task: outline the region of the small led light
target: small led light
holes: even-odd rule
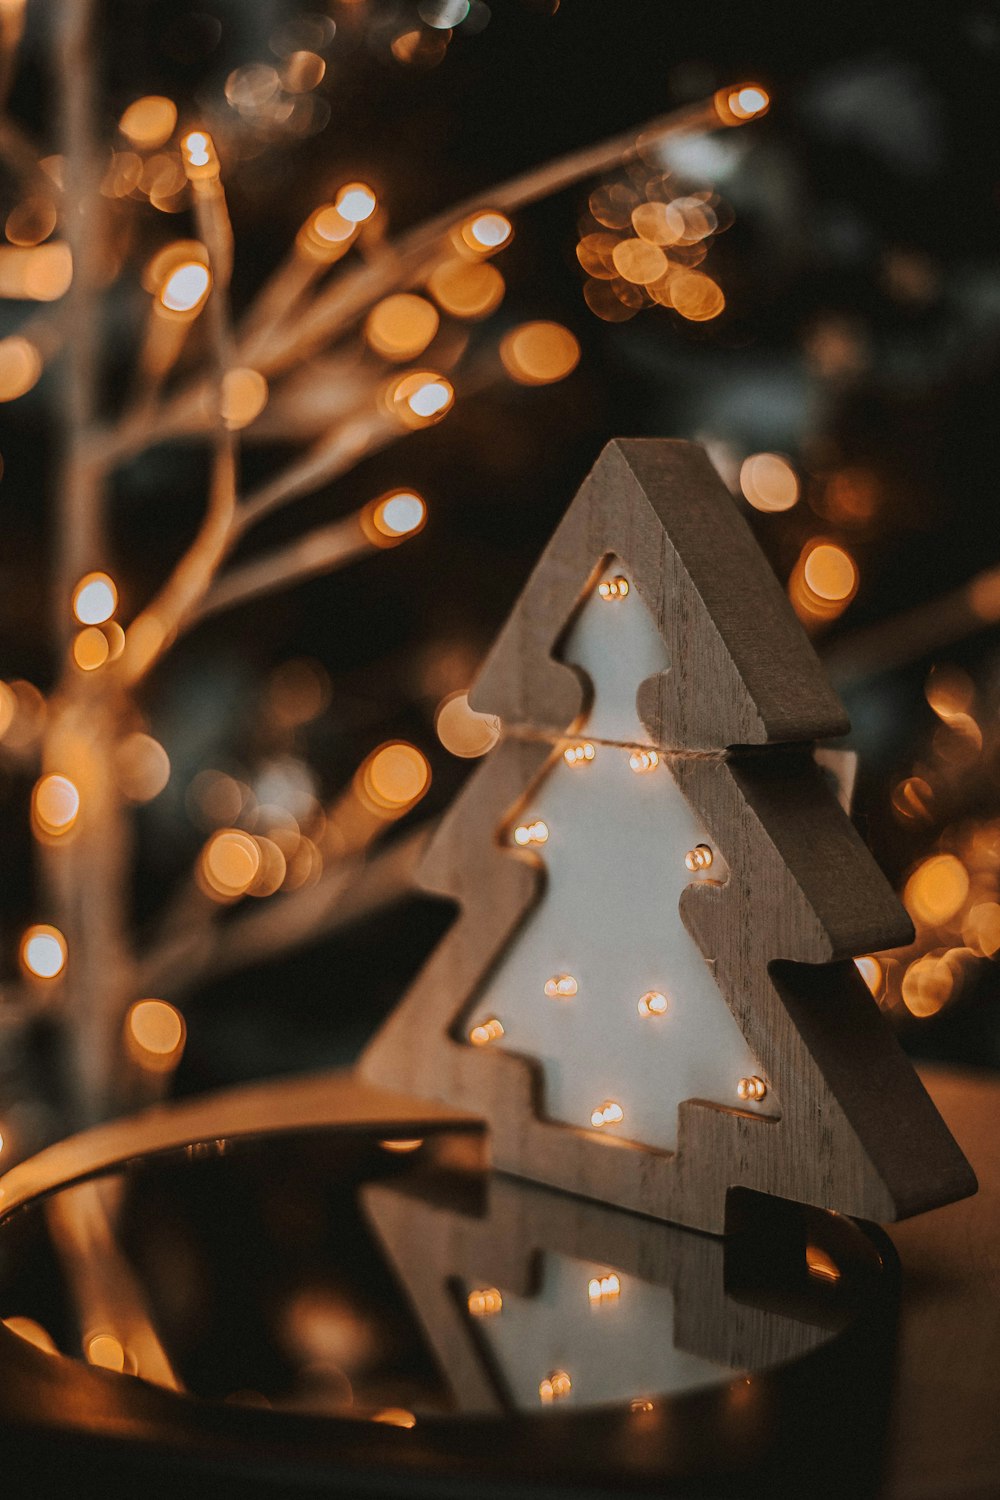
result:
[[[101,572],[92,572],[83,577],[77,585],[73,597],[73,611],[78,621],[84,625],[103,625],[114,615],[118,602],[117,590],[113,580],[108,574]]]
[[[645,1017],[661,1015],[665,1013],[668,1007],[667,997],[663,993],[656,991],[651,991],[644,994],[637,1003],[637,1008],[639,1015]]]
[[[583,742],[566,748],[563,753],[563,758],[568,765],[575,767],[591,762],[595,759],[596,752],[593,744],[589,742]]]
[[[654,1403],[647,1398],[633,1398],[630,1403],[630,1412],[634,1414],[646,1414],[651,1413],[654,1409]]]
[[[471,216],[462,226],[460,232],[461,240],[468,249],[479,255],[491,255],[508,244],[514,233],[510,220],[501,213],[493,211],[484,211]]]
[[[637,774],[643,774],[656,768],[659,764],[659,754],[654,750],[641,750],[630,753],[628,763],[631,770]]]
[[[377,204],[376,194],[371,187],[363,183],[356,182],[345,185],[338,193],[335,206],[343,219],[353,224],[361,223],[370,218],[375,211]]]
[[[504,1034],[504,1027],[497,1017],[493,1017],[480,1024],[474,1025],[469,1034],[469,1041],[476,1046],[484,1046],[493,1041],[501,1038]]]
[[[545,996],[549,998],[571,998],[578,993],[578,982],[573,976],[566,974],[559,974],[547,980],[544,987]]]
[[[685,866],[690,872],[695,873],[708,869],[713,864],[714,856],[713,850],[707,845],[699,844],[685,854]]]
[[[832,1258],[827,1252],[817,1245],[807,1244],[805,1255],[808,1274],[817,1279],[829,1282],[835,1282],[841,1279],[841,1271]]]
[[[502,1295],[499,1289],[494,1287],[490,1287],[471,1291],[468,1296],[467,1305],[470,1315],[474,1317],[491,1317],[501,1313],[503,1304]]]
[[[207,132],[196,130],[190,132],[181,139],[181,154],[185,172],[188,179],[195,182],[218,178],[220,171],[220,164],[212,138]]]
[[[744,1102],[754,1102],[762,1100],[767,1092],[767,1086],[763,1079],[756,1076],[741,1078],[737,1086],[737,1093],[740,1100]]]
[[[619,1296],[621,1289],[620,1277],[616,1274],[612,1273],[598,1278],[591,1278],[588,1283],[588,1295],[591,1303],[599,1303]]]
[[[380,1140],[379,1144],[383,1150],[396,1154],[409,1154],[418,1150],[423,1146],[424,1142],[423,1138],[396,1138]]]
[[[513,840],[516,845],[523,847],[534,844],[544,844],[549,838],[549,828],[543,820],[536,820],[529,824],[518,825],[513,831]]]
[[[611,579],[601,581],[598,586],[598,596],[605,600],[616,600],[625,598],[629,592],[629,582],[624,576],[618,575]]]
[[[591,1124],[596,1128],[601,1128],[607,1125],[620,1124],[624,1118],[623,1108],[617,1102],[608,1100],[604,1102],[592,1111],[591,1118]]]
[[[58,929],[43,923],[28,927],[22,938],[20,950],[21,964],[26,973],[41,979],[54,979],[64,970],[67,958],[67,947],[66,940]]]
[[[568,1373],[563,1370],[554,1370],[541,1381],[538,1388],[540,1400],[547,1404],[566,1397],[570,1394],[572,1387],[572,1382]]]
[[[416,1417],[412,1412],[401,1408],[385,1408],[373,1413],[371,1420],[378,1423],[411,1430],[416,1424]]]

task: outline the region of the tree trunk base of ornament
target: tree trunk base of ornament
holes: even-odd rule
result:
[[[934,1070],[924,1082],[984,1185],[978,1196],[885,1231],[817,1210],[746,1195],[731,1237],[719,1240],[488,1171],[480,1122],[337,1074],[251,1086],[99,1127],[20,1164],[0,1180],[0,1404],[7,1492],[15,1494],[428,1495],[730,1496],[752,1488],[777,1496],[824,1495],[961,1500],[1000,1491],[1000,1451],[992,1377],[1000,1347],[992,1288],[1000,1274],[1000,1155],[994,1133],[1000,1082]]]

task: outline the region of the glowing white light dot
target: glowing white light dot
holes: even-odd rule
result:
[[[357,224],[368,220],[375,211],[377,204],[376,195],[371,187],[363,183],[355,182],[341,188],[336,199],[336,207],[342,218],[352,224]]]
[[[117,589],[111,577],[102,571],[88,574],[78,583],[73,596],[73,611],[78,621],[84,625],[100,625],[106,623],[114,615],[118,602]]]
[[[737,1088],[737,1095],[742,1102],[756,1102],[762,1100],[767,1092],[766,1083],[759,1076],[740,1078]]]
[[[520,847],[545,843],[549,836],[549,830],[547,824],[541,820],[536,820],[531,823],[517,826],[513,831],[513,842]]]
[[[596,1128],[600,1128],[621,1123],[624,1118],[624,1112],[620,1104],[609,1099],[595,1108],[591,1114],[591,1124]]]
[[[668,1009],[668,998],[660,991],[650,991],[643,995],[636,1004],[639,1015],[645,1017],[663,1015]]]

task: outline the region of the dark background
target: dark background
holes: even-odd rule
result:
[[[708,267],[726,290],[725,314],[702,326],[655,307],[620,325],[601,324],[585,306],[575,248],[590,183],[516,214],[516,240],[500,259],[509,295],[473,340],[485,353],[514,322],[553,317],[577,333],[584,357],[569,380],[535,392],[501,381],[463,398],[442,426],[409,437],[260,529],[255,548],[351,510],[394,484],[413,484],[429,500],[429,526],[408,545],[213,621],[186,639],[147,688],[143,709],[173,762],[170,787],[140,814],[136,920],[150,932],[165,894],[187,873],[204,836],[186,813],[185,788],[206,765],[251,777],[277,746],[259,710],[268,671],[301,655],[322,662],[333,684],[330,705],[295,744],[331,798],[375,743],[400,735],[431,757],[434,785],[412,820],[441,811],[475,763],[456,760],[436,742],[432,713],[445,691],[466,686],[554,525],[606,439],[618,435],[697,436],[738,455],[771,448],[791,455],[804,479],[804,499],[786,515],[747,514],[782,579],[810,534],[840,534],[860,565],[860,593],[818,646],[949,590],[1000,559],[997,507],[997,360],[1000,308],[997,98],[1000,14],[995,5],[670,5],[648,0],[553,5],[499,0],[477,35],[457,30],[439,66],[424,71],[399,65],[389,42],[417,18],[414,4],[362,3],[327,6],[338,28],[327,54],[328,124],[303,142],[276,142],[242,163],[227,181],[237,240],[234,304],[238,310],[285,253],[304,217],[346,178],[373,182],[396,234],[486,185],[731,83],[761,81],[774,97],[767,119],[727,137],[709,162],[736,221],[712,249]],[[193,995],[186,1007],[190,1039],[174,1086],[180,1092],[345,1058],[397,997],[448,919],[438,905],[416,897],[331,940]],[[143,92],[170,93],[190,120],[220,108],[227,74],[269,55],[268,37],[304,7],[253,0],[185,4],[123,0],[105,5],[104,110],[109,139],[120,110]],[[907,667],[842,682],[862,760],[856,819],[894,881],[941,835],[941,826],[901,827],[890,812],[890,788],[925,754],[936,722],[922,692],[929,666],[946,659],[972,671],[984,725],[996,720],[999,633],[989,629]],[[3,548],[0,572],[2,674],[51,684],[55,666],[47,638],[53,375],[1,415]],[[129,617],[148,596],[190,536],[203,504],[204,452],[178,443],[146,453],[117,476],[113,569]],[[1000,1065],[995,969],[983,964],[955,1004],[922,1023],[899,1012],[904,1038],[917,1052]],[[143,300],[136,269],[158,244],[187,228],[140,208],[130,265],[107,297],[106,406],[111,412],[128,391]],[[878,500],[869,523],[841,534],[810,508],[811,478],[848,465],[869,475]],[[53,132],[43,19],[34,13],[14,108],[43,140]],[[30,867],[26,782],[9,768],[0,773],[0,816],[8,871]],[[996,815],[1000,806],[989,735],[974,785],[962,783],[948,820]],[[12,880],[4,905],[4,950],[12,967],[31,892]],[[277,445],[248,448],[245,483],[279,466],[288,453]],[[4,304],[0,332],[11,332],[24,311]],[[832,371],[822,352],[832,343],[850,354]]]

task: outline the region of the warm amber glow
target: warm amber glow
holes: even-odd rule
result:
[[[670,281],[670,304],[688,321],[708,321],[718,316],[725,308],[725,297],[720,287],[711,277],[700,271],[690,270],[677,273]]]
[[[43,366],[39,350],[28,339],[16,335],[0,339],[0,402],[18,399],[32,389],[41,376]]]
[[[561,974],[552,977],[545,982],[544,993],[548,998],[570,998],[578,994],[578,982],[573,976],[566,974]]]
[[[400,293],[384,298],[370,313],[365,325],[365,336],[370,346],[385,358],[400,361],[411,359],[422,353],[435,337],[439,326],[439,314],[430,302],[419,296],[408,293]]]
[[[835,1282],[841,1279],[841,1272],[829,1254],[819,1246],[809,1244],[806,1248],[805,1256],[808,1274],[817,1279],[829,1282]]]
[[[796,504],[800,493],[798,479],[790,463],[777,453],[758,453],[747,458],[741,466],[740,475],[740,486],[747,501],[757,509],[766,512],[778,512],[788,510]]]
[[[500,726],[496,716],[480,713],[470,708],[467,692],[458,691],[450,694],[438,705],[435,717],[435,726],[438,737],[445,749],[459,758],[478,758],[493,748],[499,738]]]
[[[755,1076],[741,1078],[738,1083],[736,1092],[739,1099],[744,1102],[754,1102],[762,1100],[767,1092],[767,1087],[763,1079]]]
[[[110,646],[107,635],[99,627],[87,627],[78,633],[74,639],[72,648],[74,661],[79,668],[84,671],[96,670],[108,660],[110,653]]]
[[[599,1105],[591,1113],[591,1124],[596,1128],[617,1124],[622,1122],[624,1118],[624,1112],[620,1104],[614,1101],[608,1100]]]
[[[568,1373],[563,1370],[554,1370],[539,1383],[539,1396],[541,1401],[546,1404],[565,1398],[570,1394],[572,1387],[572,1382]]]
[[[590,1278],[588,1282],[588,1297],[592,1305],[615,1299],[620,1295],[621,1289],[620,1277],[615,1273],[611,1273],[605,1276]]]
[[[482,262],[471,262],[457,258],[443,262],[432,271],[427,282],[427,288],[443,310],[452,316],[473,320],[485,317],[497,308],[504,297],[505,285],[503,277],[495,266]]]
[[[855,959],[855,965],[869,990],[876,998],[881,994],[884,987],[885,977],[881,962],[874,956],[867,955]]]
[[[361,768],[359,775],[361,796],[373,810],[397,815],[409,808],[425,794],[430,784],[431,776],[429,763],[421,751],[411,744],[401,741],[391,741],[381,746],[370,755]]]
[[[6,239],[13,245],[21,247],[33,247],[45,240],[54,230],[58,221],[57,211],[51,199],[46,196],[34,196],[22,200],[10,211],[5,224]]]
[[[385,1408],[373,1413],[371,1421],[406,1429],[413,1429],[416,1424],[416,1417],[412,1412],[401,1408]]]
[[[32,803],[33,818],[38,831],[51,837],[58,837],[67,833],[75,824],[80,808],[80,795],[75,783],[64,775],[50,773],[41,777],[34,787]]]
[[[88,1362],[97,1367],[116,1372],[124,1372],[126,1367],[126,1352],[120,1341],[111,1333],[95,1333],[87,1339],[84,1352]]]
[[[910,820],[929,822],[932,816],[933,789],[927,781],[920,777],[908,777],[893,790],[892,797],[893,810],[901,817]]]
[[[350,247],[358,232],[358,226],[344,218],[333,204],[326,204],[316,209],[302,227],[296,241],[299,250],[313,258],[328,263],[339,259]]]
[[[630,753],[628,759],[629,768],[636,774],[643,774],[655,769],[659,764],[659,754],[654,750],[638,750]]]
[[[629,584],[627,579],[620,575],[608,580],[600,581],[597,591],[600,598],[607,601],[624,599],[629,594]]]
[[[172,1005],[157,999],[144,999],[133,1004],[126,1017],[125,1028],[126,1039],[130,1053],[141,1066],[150,1071],[164,1071],[174,1068],[184,1048],[186,1029],[183,1017]]]
[[[1000,953],[1000,904],[994,901],[975,903],[969,912],[966,925],[963,929],[963,938],[987,957],[994,958]]]
[[[226,372],[221,382],[220,411],[224,423],[230,430],[239,430],[251,424],[266,407],[269,396],[269,387],[266,379],[258,370],[247,367],[239,367]]]
[[[417,371],[402,377],[389,388],[388,397],[390,408],[407,426],[418,427],[430,425],[442,419],[454,404],[454,391],[450,382],[443,376],[427,371]]]
[[[904,888],[903,901],[914,920],[929,926],[942,926],[958,913],[968,897],[970,887],[969,874],[961,862],[954,854],[940,853],[925,859],[910,876]]]
[[[631,1413],[638,1415],[644,1415],[654,1412],[654,1403],[647,1398],[633,1398],[630,1402],[629,1408]]]
[[[194,315],[199,311],[207,298],[211,284],[211,273],[206,265],[197,261],[187,261],[173,269],[159,290],[159,302],[169,312]]]
[[[157,796],[167,785],[170,775],[170,760],[164,747],[153,736],[140,732],[133,732],[125,737],[116,748],[114,756],[114,771],[118,785],[124,796],[134,803],[145,803]]]
[[[476,1046],[484,1046],[503,1037],[504,1033],[504,1028],[500,1020],[494,1017],[473,1027],[469,1034],[469,1041]]]
[[[377,202],[374,190],[365,183],[355,182],[346,185],[339,190],[334,204],[342,218],[352,224],[359,224],[369,219],[375,211]]]
[[[548,840],[549,832],[547,824],[541,820],[536,820],[528,824],[518,825],[514,830],[512,835],[514,843],[521,847],[536,844],[543,844]]]
[[[500,345],[501,360],[509,375],[520,384],[536,386],[553,383],[566,377],[576,368],[580,358],[580,347],[574,335],[559,323],[539,321],[524,324],[507,334]]]
[[[118,128],[127,139],[140,150],[152,150],[161,146],[172,136],[177,120],[177,110],[172,100],[162,96],[151,95],[137,99],[125,109],[120,119]]]
[[[72,256],[69,246],[62,242],[51,242],[26,248],[0,247],[0,298],[50,302],[55,301],[65,294],[72,281]]]
[[[217,178],[220,170],[219,162],[212,137],[202,129],[188,132],[181,140],[181,155],[185,172],[189,179],[196,182]]]
[[[35,1320],[28,1317],[12,1316],[2,1320],[5,1327],[12,1333],[44,1352],[54,1354],[58,1353],[57,1346],[43,1326]]]
[[[299,94],[307,93],[314,89],[322,82],[326,72],[326,64],[322,57],[311,50],[304,49],[292,52],[286,59],[281,75],[282,86],[287,92]]]
[[[769,93],[760,85],[751,83],[728,89],[720,90],[715,97],[716,108],[720,119],[725,125],[738,125],[759,117],[766,113],[770,105]]]
[[[857,586],[857,571],[853,560],[845,550],[833,544],[821,543],[809,550],[804,563],[804,581],[818,599],[838,602],[849,597]]]
[[[904,973],[901,985],[901,994],[905,1006],[917,1019],[926,1019],[940,1011],[951,997],[955,986],[955,974],[939,952],[927,954],[911,963]]]
[[[695,873],[710,868],[714,860],[714,853],[710,846],[703,844],[699,844],[685,854],[685,866],[690,872]]]
[[[410,1154],[420,1149],[424,1143],[423,1138],[398,1138],[394,1139],[384,1139],[379,1142],[381,1148],[391,1153],[400,1154]]]
[[[16,694],[7,683],[0,681],[0,741],[4,738],[12,725],[17,711],[18,700]]]
[[[660,279],[668,270],[667,257],[659,246],[641,238],[628,238],[618,242],[613,250],[612,259],[615,270],[628,282],[639,285],[647,285]]]
[[[468,1295],[467,1305],[470,1315],[474,1317],[488,1317],[495,1316],[501,1312],[503,1304],[502,1295],[499,1289],[495,1287],[472,1290]]]
[[[668,998],[660,991],[651,991],[644,994],[637,1003],[637,1009],[640,1016],[647,1017],[657,1016],[665,1014],[668,1008]]]
[[[101,625],[111,619],[117,609],[118,597],[116,586],[108,573],[94,572],[86,575],[77,585],[73,595],[73,612],[80,623],[86,625]]]
[[[41,979],[53,979],[61,973],[67,961],[67,947],[65,939],[59,930],[49,925],[37,924],[28,928],[22,938],[20,950],[21,964],[26,973]]]
[[[257,841],[242,830],[230,828],[220,830],[211,837],[203,849],[199,865],[202,888],[215,899],[233,900],[246,893],[256,878],[261,868],[261,853]]]
[[[594,761],[596,754],[595,746],[589,742],[583,742],[568,747],[563,751],[563,757],[566,764],[572,767],[578,767],[583,766]]]
[[[362,526],[371,541],[379,547],[392,546],[423,529],[427,516],[427,508],[422,496],[411,490],[393,490],[370,504],[362,515]]]
[[[493,211],[480,211],[465,221],[460,230],[460,239],[468,249],[479,255],[490,255],[508,245],[513,235],[513,228],[510,221],[504,214]]]

